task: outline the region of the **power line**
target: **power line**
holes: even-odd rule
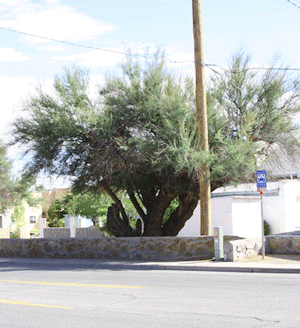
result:
[[[287,71],[300,71],[300,68],[296,68],[272,67],[251,67],[247,68],[237,71],[226,69],[216,64],[205,64],[205,66],[209,68],[213,71],[219,74],[219,73],[211,68],[211,67],[215,67],[220,69],[226,72],[237,73],[243,72],[251,70],[268,70]]]
[[[289,0],[286,0],[297,8],[300,9],[300,6],[296,5],[296,4]]]
[[[119,54],[125,55],[128,54],[124,51],[113,50],[104,48],[90,46],[72,42],[68,41],[61,40],[43,36],[25,32],[12,29],[3,27],[0,26],[0,29],[32,37],[39,38],[45,40],[56,42],[73,46],[81,47],[83,48],[101,51]],[[177,64],[183,63],[187,63],[189,62],[194,63],[194,61],[179,61],[167,59],[165,59],[169,62]],[[150,55],[137,54],[133,54],[133,56],[138,57],[146,58],[150,59],[154,57]]]
[[[3,30],[24,35],[41,39],[60,43],[73,46],[89,49],[124,55],[128,52],[96,47],[90,46],[77,43],[68,41],[61,40],[34,34],[21,31],[13,29],[0,26],[0,30]],[[244,70],[239,71],[235,71],[236,73],[245,71],[250,70],[267,70],[290,71],[300,71],[300,68],[292,68],[260,67],[251,67]],[[175,64],[179,64],[188,63],[195,64],[195,60],[171,60],[166,57],[166,61]],[[220,66],[216,64],[203,64],[209,68],[216,73],[218,72],[214,70],[210,67],[215,67],[220,69],[226,72],[234,72]],[[153,58],[153,56],[149,55],[137,54],[133,54],[134,57],[139,57],[149,59]]]
[[[103,48],[99,48],[81,44],[71,42],[52,38],[34,34],[16,30],[8,28],[2,27],[0,25],[0,29],[16,33],[24,35],[42,39],[46,40],[51,41],[57,42],[69,45],[81,47],[91,49],[104,51],[116,53],[121,54],[125,54],[125,53],[121,51],[111,50]]]

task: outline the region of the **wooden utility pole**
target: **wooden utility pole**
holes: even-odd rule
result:
[[[193,6],[193,28],[194,38],[195,60],[196,86],[196,95],[197,117],[197,124],[199,140],[199,144],[202,151],[209,152],[208,134],[207,113],[206,95],[205,74],[205,66],[203,50],[203,34],[202,19],[201,0],[192,0]],[[211,199],[210,176],[210,172],[209,165],[204,165],[200,166],[199,173],[200,195],[201,235],[211,235]]]

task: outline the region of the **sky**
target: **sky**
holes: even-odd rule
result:
[[[102,84],[107,73],[118,72],[120,64],[124,58],[124,53],[128,48],[137,53],[143,54],[147,47],[152,51],[157,47],[165,49],[169,67],[175,74],[194,75],[194,45],[192,19],[192,0],[7,0],[0,0],[0,92],[1,96],[0,119],[0,138],[5,141],[11,136],[10,123],[21,113],[22,103],[35,89],[39,83],[49,91],[55,76],[63,73],[64,67],[70,67],[75,64],[88,68],[93,85]],[[274,56],[280,56],[281,62],[295,68],[300,68],[300,0],[202,0],[202,8],[204,43],[204,55],[206,63],[226,67],[231,56],[240,48],[252,55],[252,67],[266,67]],[[15,159],[17,150],[9,151]],[[214,73],[207,68],[207,76]]]

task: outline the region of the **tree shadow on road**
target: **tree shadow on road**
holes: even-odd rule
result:
[[[161,264],[139,261],[120,261],[96,259],[91,260],[89,259],[50,259],[28,258],[0,258],[0,272],[17,271],[28,271],[32,270],[49,271],[71,271],[94,270],[109,270],[113,271],[132,270],[157,270],[166,269],[162,262]]]

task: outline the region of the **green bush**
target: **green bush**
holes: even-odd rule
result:
[[[264,220],[264,234],[265,236],[270,235],[271,230],[270,226],[267,221]]]
[[[10,239],[19,239],[20,237],[20,230],[16,230],[14,231],[10,231]]]

